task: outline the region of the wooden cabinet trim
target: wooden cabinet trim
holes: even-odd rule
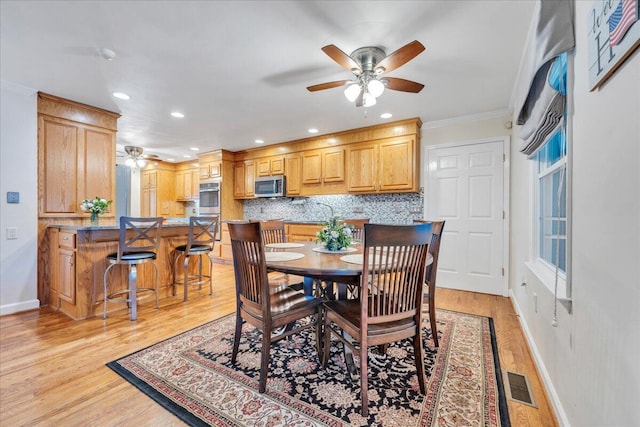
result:
[[[81,123],[89,124],[114,131],[117,131],[117,121],[120,116],[120,114],[55,96],[41,92],[38,92],[38,104],[37,108],[39,114],[44,114],[49,116],[62,118]]]

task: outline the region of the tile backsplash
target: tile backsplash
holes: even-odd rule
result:
[[[335,214],[345,218],[369,218],[371,223],[400,224],[410,224],[415,219],[423,219],[424,195],[422,188],[419,193],[403,193],[368,195],[332,195],[292,198],[288,197],[248,199],[244,201],[244,218],[262,220],[280,218],[293,221],[325,221],[331,216],[331,207]]]

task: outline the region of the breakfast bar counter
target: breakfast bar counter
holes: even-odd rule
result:
[[[97,315],[101,315],[103,298],[103,276],[108,264],[107,255],[117,251],[119,236],[119,226],[112,220],[99,225],[49,225],[46,234],[48,241],[42,246],[48,249],[41,255],[45,272],[41,277],[45,278],[44,288],[48,304],[75,319],[84,319]],[[176,256],[174,248],[187,242],[189,226],[187,222],[179,221],[166,221],[161,230],[161,242],[157,253],[158,281],[159,299],[172,295],[173,271]],[[110,271],[107,285],[109,293],[126,288],[128,281],[127,267],[115,267]],[[140,286],[154,282],[154,269],[149,263],[138,267],[138,282]],[[126,303],[108,303],[108,311],[126,309]],[[153,304],[143,300],[141,307],[148,305],[152,308]],[[220,249],[216,243],[215,251]]]

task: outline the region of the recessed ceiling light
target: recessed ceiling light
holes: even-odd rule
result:
[[[176,160],[173,158],[168,158],[167,161],[173,162]]]
[[[125,93],[119,92],[113,92],[112,95],[117,98],[125,100],[129,100],[130,98],[130,96]]]
[[[264,140],[258,139],[257,138],[254,142],[257,144],[263,144],[264,142]]]
[[[190,150],[195,151],[199,151],[199,148],[197,147],[191,147]]]
[[[170,114],[174,117],[179,118],[184,118],[184,114],[176,111],[177,112],[173,112]]]
[[[392,116],[392,114],[390,113],[384,113],[379,116],[384,119],[391,118]]]
[[[184,155],[183,157],[187,158],[191,158],[191,155]]]
[[[314,134],[319,132],[319,130],[315,128],[311,128],[307,131],[310,133]]]

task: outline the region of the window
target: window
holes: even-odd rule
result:
[[[565,281],[568,269],[568,234],[567,211],[567,159],[568,155],[567,132],[567,107],[565,102],[563,109],[562,119],[557,129],[548,137],[546,141],[532,157],[535,164],[535,205],[537,222],[535,235],[537,261],[548,268],[554,276],[557,271],[560,280]],[[548,83],[554,89],[566,97],[567,89],[567,53],[558,56],[551,66],[548,77]]]

